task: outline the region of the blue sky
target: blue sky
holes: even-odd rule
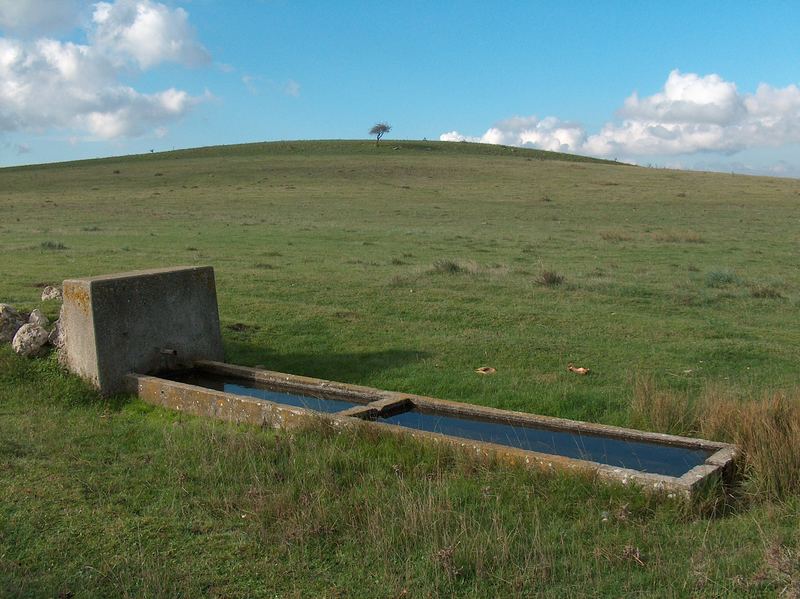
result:
[[[283,139],[364,138],[373,123],[384,120],[393,125],[389,138],[483,141],[574,152],[662,166],[800,176],[800,2],[352,2],[229,1],[111,0],[102,3],[73,0],[0,0],[0,165],[25,164],[207,145]]]

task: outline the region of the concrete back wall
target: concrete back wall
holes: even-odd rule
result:
[[[190,366],[196,359],[223,360],[223,353],[213,267],[180,267],[132,272],[63,281],[64,301],[61,323],[65,341],[61,359],[70,369],[88,380],[105,395],[124,390],[124,376],[130,372],[151,373],[165,367]],[[174,350],[174,356],[165,351]]]

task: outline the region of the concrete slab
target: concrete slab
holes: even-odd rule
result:
[[[61,325],[65,340],[61,355],[62,361],[71,370],[86,379],[106,395],[125,390],[124,378],[129,372],[152,373],[166,367],[172,368],[190,365],[198,360],[223,360],[223,350],[213,268],[208,266],[157,269],[65,280],[63,284],[63,303]]]

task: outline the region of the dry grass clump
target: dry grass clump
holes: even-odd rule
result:
[[[43,241],[40,245],[41,250],[53,250],[57,251],[69,249],[61,242],[56,242],[49,240],[46,241]]]
[[[636,381],[631,409],[634,422],[638,425],[662,432],[697,436],[736,444],[741,452],[740,466],[744,475],[745,490],[758,498],[783,498],[800,490],[800,388],[789,392],[780,391],[768,393],[762,396],[742,399],[729,390],[708,386],[695,401],[685,392],[657,389],[652,379],[644,378]]]
[[[478,275],[482,274],[497,275],[509,274],[510,270],[507,266],[500,264],[492,264],[483,266],[474,261],[460,262],[448,259],[440,259],[435,261],[428,270],[429,273],[438,274],[461,275]]]
[[[675,435],[686,435],[692,432],[696,423],[696,407],[690,400],[687,394],[682,394],[672,390],[658,389],[652,377],[641,377],[636,380],[631,408],[633,425]]]
[[[543,270],[536,279],[536,282],[541,285],[549,287],[555,287],[560,286],[564,282],[565,278],[564,276],[557,272],[552,270]]]
[[[783,295],[776,285],[762,284],[755,284],[750,287],[750,292],[752,297],[760,299],[783,299]]]
[[[654,233],[652,237],[654,241],[669,243],[705,243],[705,241],[700,234],[692,231],[663,231],[665,232]]]
[[[447,259],[440,259],[433,262],[430,272],[444,274],[461,274],[467,272],[467,269],[461,264],[455,261]]]
[[[758,495],[779,498],[800,490],[800,395],[796,392],[791,395],[781,392],[776,392],[762,398],[743,401],[730,398],[725,395],[707,392],[702,401],[698,426],[700,434],[711,438],[728,440],[739,446],[743,453],[743,463],[744,473],[752,486],[752,491]]]

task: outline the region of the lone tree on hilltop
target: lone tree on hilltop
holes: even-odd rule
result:
[[[376,145],[378,145],[381,139],[385,133],[391,131],[391,125],[384,122],[375,124],[370,130],[368,134],[376,136]]]

